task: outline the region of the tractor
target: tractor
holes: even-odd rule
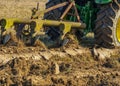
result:
[[[107,48],[114,48],[120,46],[120,0],[49,0],[46,4],[46,10],[44,11],[39,11],[38,6],[37,4],[37,8],[33,8],[32,13],[31,19],[27,20],[13,19],[4,19],[4,18],[0,20],[0,24],[1,28],[0,33],[0,43],[5,44],[7,43],[10,38],[9,33],[9,32],[13,32],[15,31],[10,31],[14,28],[16,32],[15,34],[16,34],[17,39],[23,39],[21,40],[25,42],[25,44],[30,44],[30,45],[34,44],[36,40],[40,39],[41,35],[41,29],[45,28],[44,29],[45,35],[47,35],[49,40],[48,42],[52,41],[56,41],[58,42],[57,44],[61,46],[67,43],[69,41],[64,39],[66,39],[66,35],[72,32],[76,35],[77,39],[79,40],[83,37],[84,37],[89,33],[91,32],[94,33],[95,44]],[[45,14],[44,15],[42,19],[39,18],[41,14]]]
[[[80,31],[76,31],[77,36],[80,37],[85,36],[87,33],[92,32],[94,33],[95,43],[100,46],[107,48],[115,48],[115,46],[120,46],[120,0],[49,0],[47,4],[46,5],[46,9],[57,6],[61,4],[61,7],[58,8],[50,11],[46,13],[45,14],[44,18],[46,19],[62,21],[69,21],[78,22],[82,22],[86,24],[86,28],[85,29]],[[53,27],[49,27],[50,29],[48,34],[49,34],[53,36],[53,38],[56,38],[59,32],[58,30]],[[67,4],[64,3],[66,2]],[[50,33],[51,31],[51,34]]]

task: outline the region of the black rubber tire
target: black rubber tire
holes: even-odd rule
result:
[[[63,8],[59,8],[46,13],[45,12],[44,18],[47,19],[55,20],[59,20],[60,17],[65,9],[64,8],[66,7],[61,7]],[[64,2],[68,0],[51,0],[47,3],[46,4],[46,9],[50,8],[51,7]]]
[[[45,19],[58,20],[60,19],[60,17],[63,13],[66,7],[66,6],[59,8],[51,11],[45,14],[44,17]],[[48,4],[47,2],[46,5],[46,9],[56,5],[62,3],[66,1],[70,1],[68,0],[49,0]],[[79,1],[80,0],[75,0],[75,4],[76,3],[79,5],[85,5],[83,4],[87,2],[87,0],[83,0]]]
[[[66,6],[59,8],[51,11],[44,14],[44,19],[55,20],[60,20],[60,17],[64,11],[66,7]],[[52,27],[44,27],[47,28],[46,33],[51,39],[52,41],[53,39],[53,41],[58,39],[60,35],[60,32],[59,27],[54,27],[50,26]],[[68,0],[49,0],[48,4],[47,2],[46,5],[46,9],[48,9],[48,8],[56,5],[64,2]]]
[[[115,46],[120,46],[120,43],[117,38],[116,31],[116,27],[118,20],[120,17],[120,0],[113,0],[112,2],[106,5],[102,5],[100,6],[100,10],[97,14],[97,18],[95,24],[96,22],[96,25],[94,31],[96,43],[97,44],[100,46],[107,48],[115,48]]]

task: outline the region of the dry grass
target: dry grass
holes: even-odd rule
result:
[[[18,18],[23,19],[30,18],[32,13],[31,10],[32,8],[36,7],[36,6],[39,1],[39,8],[40,10],[44,10],[45,6],[45,1],[47,0],[0,0],[0,19],[3,18]]]

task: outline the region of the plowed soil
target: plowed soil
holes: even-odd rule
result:
[[[59,54],[54,55],[50,53],[50,50],[48,51],[44,50],[39,50],[39,47],[38,49],[30,48],[23,49],[23,51],[13,48],[15,47],[11,47],[7,49],[8,51],[0,52],[1,53],[0,60],[1,61],[0,66],[0,85],[3,86],[36,86],[34,85],[43,86],[120,86],[120,56],[118,55],[116,55],[101,61],[97,61],[93,58],[89,52],[87,53],[88,50],[83,48],[80,48],[84,51],[85,50],[86,52],[81,52],[81,54],[74,55],[66,52],[62,52],[60,51],[59,50]],[[52,51],[57,54],[58,50],[51,50]],[[61,52],[63,54],[63,56],[59,56]],[[12,52],[12,49],[14,51],[16,52]],[[46,54],[41,54],[41,53],[45,53]],[[19,52],[15,51],[18,50]],[[10,48],[11,51],[9,51]],[[51,58],[50,56],[51,54]]]
[[[87,41],[83,41],[85,42],[80,45],[79,45],[75,42],[72,41],[65,46],[60,48],[55,48],[47,49],[43,46],[28,46],[30,47],[24,46],[18,46],[14,45],[14,42],[12,42],[12,45],[0,46],[0,86],[120,86],[120,53],[120,48],[118,48],[111,50],[101,48],[95,50],[99,51],[98,55],[94,55],[91,48],[93,46]],[[12,13],[8,16],[5,12],[9,12],[9,7],[13,8],[16,13],[15,9],[21,7],[21,9],[27,4],[29,6],[26,8],[24,8],[24,10],[28,10],[35,5],[38,0],[29,0],[31,1],[25,0],[0,0],[1,3],[3,7],[0,7],[0,13],[4,12],[4,15],[0,14],[2,18],[3,16],[7,17],[13,17]],[[44,7],[45,0],[41,0],[40,4]],[[19,16],[19,18],[23,18],[23,17],[27,18],[30,16],[23,16],[24,14]],[[18,10],[17,12],[21,12],[22,10]],[[15,6],[20,6],[18,7],[15,8]],[[15,5],[10,5],[13,4]]]

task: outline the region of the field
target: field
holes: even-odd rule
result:
[[[102,48],[96,49],[92,48],[91,49],[93,41],[92,43],[86,38],[83,43],[79,44],[75,41],[71,40],[71,42],[67,45],[61,48],[56,48],[46,49],[42,44],[38,46],[32,46],[28,47],[22,46],[13,46],[15,42],[12,42],[12,45],[5,45],[7,46],[0,45],[0,86],[120,86],[120,53],[120,48],[113,49],[106,49]],[[32,8],[37,6],[36,5],[38,1],[40,5],[39,9],[44,11],[45,5],[46,0],[0,0],[0,18],[13,18],[26,19],[30,19],[32,13],[31,12]]]
[[[31,0],[27,1],[28,0],[6,0],[4,1],[0,0],[0,10],[1,8],[0,14],[0,18],[16,18],[25,19],[29,19],[31,17],[32,11],[31,13],[32,8],[36,8],[37,6],[38,1],[39,3],[39,8],[40,10],[44,10],[45,6],[44,4],[45,0],[40,0],[42,1],[38,0],[33,0],[35,1]]]

